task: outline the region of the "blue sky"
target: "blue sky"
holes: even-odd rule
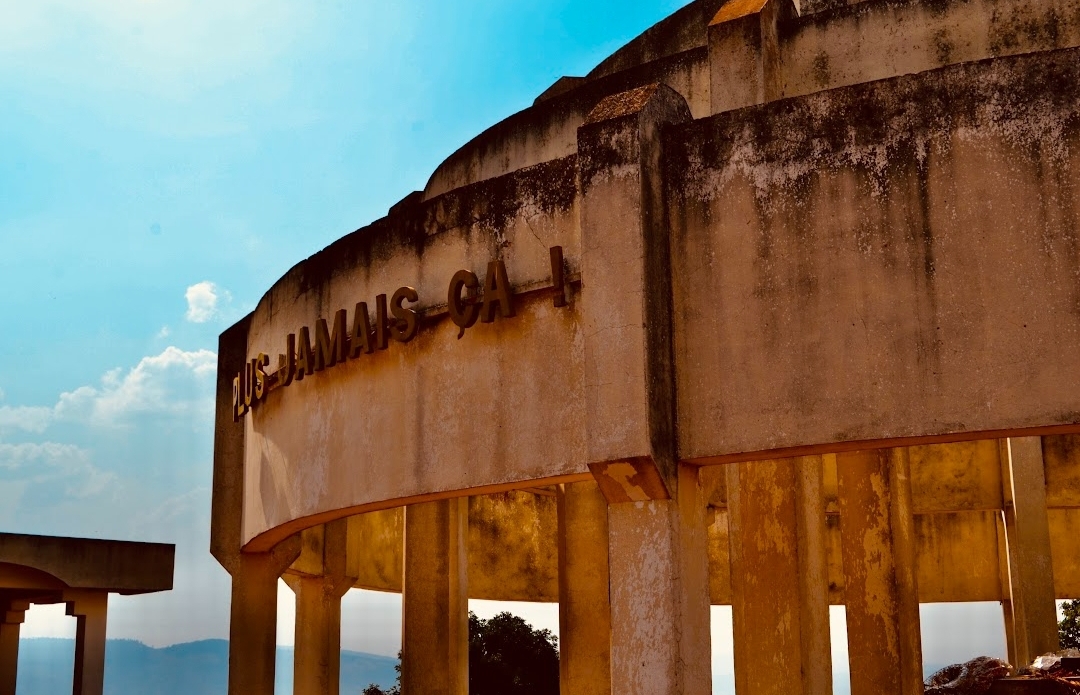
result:
[[[583,74],[619,46],[684,3],[677,0],[544,0],[528,3],[481,0],[378,3],[269,0],[0,0],[0,351],[0,530],[177,543],[176,590],[161,596],[113,599],[110,637],[132,637],[156,645],[227,635],[228,578],[207,552],[212,444],[212,387],[217,334],[253,308],[261,294],[294,263],[375,218],[425,181],[438,162],[477,133],[528,104],[562,74]],[[349,593],[342,646],[387,654],[397,653],[400,607],[397,597]],[[34,609],[23,634],[64,634],[70,621],[50,609]],[[550,607],[531,610],[534,621],[552,627],[558,611]],[[1000,615],[982,609],[983,620],[1000,629]],[[292,642],[286,604],[281,642]]]

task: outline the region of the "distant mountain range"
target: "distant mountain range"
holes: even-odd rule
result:
[[[206,640],[155,649],[133,640],[107,640],[104,695],[227,695],[228,642],[224,640]],[[71,639],[25,638],[20,641],[17,695],[53,695],[71,692],[75,642]],[[387,688],[395,683],[397,658],[343,650],[341,660],[341,695],[360,695],[363,688],[372,682]],[[292,648],[278,647],[276,695],[292,694]]]
[[[133,640],[108,640],[106,652],[105,695],[227,695],[228,642],[224,640],[206,640],[156,649]],[[25,638],[20,641],[19,667],[17,695],[52,695],[71,692],[74,643],[71,639]],[[342,651],[340,695],[359,695],[368,684],[375,683],[386,688],[396,683],[395,658],[358,652]],[[276,695],[291,695],[293,649],[278,648]],[[845,695],[850,692],[847,672],[834,673],[834,694]],[[716,695],[728,695],[733,692],[728,677],[716,683]],[[924,671],[928,675],[943,667],[927,664]]]

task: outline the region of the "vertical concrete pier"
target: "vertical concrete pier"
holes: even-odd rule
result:
[[[1000,446],[1005,503],[1004,513],[1010,584],[1011,622],[1009,614],[1011,644],[1010,655],[1014,663],[1026,664],[1039,655],[1056,651],[1059,647],[1054,580],[1046,499],[1046,486],[1041,436],[1003,439]]]
[[[609,504],[609,556],[611,619],[611,692],[632,695],[707,695],[711,690],[711,649],[705,509],[701,496],[696,467],[679,466],[677,500],[650,500]]]
[[[828,585],[824,531],[825,517],[821,485],[822,467],[820,456],[730,464],[727,474],[735,675],[736,689],[743,695],[831,695],[831,646],[829,638]]]
[[[558,489],[558,507],[560,692],[569,695],[612,695],[610,646],[611,624],[609,590],[608,535],[608,511],[607,504],[596,483],[590,481],[561,485]]]
[[[455,498],[409,505],[405,510],[402,641],[402,695],[468,695],[468,619],[467,570],[468,498]]]
[[[837,463],[848,640],[852,695],[920,695],[922,691],[922,667],[920,622],[915,571],[913,519],[907,449],[838,453]]]

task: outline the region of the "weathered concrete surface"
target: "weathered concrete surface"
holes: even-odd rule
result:
[[[294,642],[293,695],[338,695],[340,681],[341,599],[356,581],[359,562],[355,547],[357,539],[349,539],[350,523],[346,518],[306,530],[301,535],[302,551],[283,577],[296,596]]]
[[[728,466],[732,611],[736,689],[744,695],[779,695],[783,694],[828,695],[832,692],[824,505],[821,493],[821,457],[740,463]]]
[[[696,468],[679,466],[677,499],[609,504],[608,522],[611,617],[611,692],[632,695],[704,695],[711,692],[711,665],[705,518]]]
[[[559,601],[558,506],[555,490],[536,492],[519,491],[469,498],[468,568],[470,597],[492,600],[516,600],[511,597],[530,596],[530,601]],[[591,481],[569,485],[592,485]]]
[[[660,170],[661,157],[660,136],[662,128],[691,120],[688,108],[681,97],[665,85],[652,85],[604,99],[590,114],[579,135],[583,274],[591,277],[589,293],[583,295],[585,414],[588,423],[586,455],[609,502],[664,498],[673,493],[676,467],[674,370],[671,333],[670,261],[667,230],[663,225],[665,199]],[[613,463],[633,468],[623,477],[596,465]]]
[[[172,586],[175,545],[166,544],[0,533],[0,567],[4,564],[16,565],[46,573],[70,588],[92,589],[123,594],[136,594],[170,590]],[[0,578],[0,592],[6,587]]]
[[[852,695],[922,695],[922,660],[909,463],[906,449],[886,451],[848,452],[837,456],[842,533],[849,662]]]
[[[583,359],[577,302],[559,309],[546,297],[516,302],[516,316],[474,326],[458,341],[457,326],[443,319],[424,329],[413,341],[362,355],[273,392],[243,420],[245,449],[243,544],[271,529],[276,530],[252,548],[258,550],[303,526],[332,519],[317,515],[337,510],[364,511],[388,500],[403,500],[487,485],[496,488],[526,479],[584,477]],[[483,273],[490,259],[503,258],[510,282],[517,288],[550,283],[549,246],[562,245],[576,257],[576,221],[573,207],[574,169],[572,160],[485,184],[470,192],[459,192],[346,238],[291,271],[264,297],[251,320],[247,352],[275,354],[283,350],[284,336],[346,307],[351,317],[355,304],[405,285],[416,286],[420,309],[445,304],[449,280],[461,267]],[[330,426],[338,418],[349,416],[352,424],[346,428]],[[312,519],[295,527],[277,528],[304,516]],[[408,215],[427,215],[410,228]]]
[[[77,617],[73,680],[73,692],[77,695],[101,695],[103,688],[108,593],[141,594],[171,589],[175,547],[170,544],[146,543],[0,533],[0,695],[15,695],[16,685],[20,626],[30,605],[37,603],[67,603],[67,615]]]
[[[430,200],[449,191],[519,170],[536,164],[571,155],[577,151],[577,130],[591,109],[605,97],[653,83],[662,83],[682,94],[695,118],[710,115],[710,96],[709,59],[706,36],[708,23],[724,0],[695,0],[655,25],[603,61],[585,77],[565,78],[539,97],[533,107],[513,115],[477,135],[438,166],[425,187],[423,199]]]
[[[472,496],[468,498],[469,514],[468,557],[469,597],[477,599],[558,602],[557,506],[554,488]],[[403,556],[403,510],[398,508],[348,517],[350,528],[356,531],[359,557],[355,587],[379,591],[400,592]]]
[[[1080,417],[1080,351],[1073,349],[1080,331],[1077,220],[1077,116],[1080,97],[1080,53],[1070,50],[949,68],[728,113],[665,132],[671,219],[680,456],[703,462],[758,451],[855,446],[852,442],[1058,425],[1075,426]],[[713,387],[715,374],[725,374],[724,388]]]
[[[468,695],[468,631],[467,562],[468,506],[465,497],[410,505],[405,512],[405,550],[402,632],[401,680],[403,693],[431,695]]]
[[[935,2],[872,0],[794,19],[779,28],[779,65],[782,96],[792,97],[832,88],[932,70],[944,66],[992,58],[1080,46],[1080,4],[1074,0],[974,0]]]
[[[921,602],[998,601],[1008,600],[1008,580],[1002,585],[998,559],[1005,546],[996,529],[1004,506],[998,446],[994,439],[909,447],[919,596]],[[549,491],[522,491],[470,497],[469,570],[469,598],[551,602],[558,601],[557,532],[556,504]],[[1071,505],[1072,481],[1080,467],[1080,451],[1070,444],[1077,437],[1044,437],[1049,522],[1056,595],[1060,598],[1080,597],[1080,507]],[[401,591],[402,541],[402,509],[393,509],[349,517],[350,528],[359,528],[356,587],[393,592]],[[728,465],[701,468],[702,494],[707,503],[711,604],[731,605],[727,493],[724,479]],[[825,516],[824,539],[827,557],[829,602],[835,606],[845,603],[835,455],[822,456],[824,476],[820,493]],[[966,571],[955,572],[958,562]]]
[[[107,614],[107,593],[90,591],[67,602],[67,615],[76,617],[75,650],[73,676],[73,695],[102,695],[104,682]]]
[[[576,695],[611,695],[611,619],[609,593],[608,533],[607,504],[597,485],[592,481],[558,486],[558,573],[560,693]]]
[[[228,695],[273,695],[275,686],[277,623],[277,602],[278,580],[287,568],[300,555],[301,543],[297,534],[267,553],[238,553],[228,569],[232,580],[230,612]]]
[[[17,675],[20,627],[25,618],[25,611],[31,606],[28,601],[0,598],[0,695],[16,695]]]
[[[1046,505],[1046,488],[1041,437],[1003,439],[1002,446],[1003,477],[1005,484],[1005,522],[1011,589],[1013,656],[1021,663],[1028,663],[1039,655],[1059,650],[1058,629],[1049,523]]]
[[[465,596],[545,601],[587,592],[595,613],[601,585],[569,552],[597,541],[558,524],[553,486],[597,484],[607,503],[610,683],[568,663],[562,680],[620,693],[707,692],[708,601],[755,606],[799,654],[780,665],[783,676],[748,684],[746,659],[737,656],[743,690],[827,692],[827,671],[808,666],[827,640],[823,603],[847,604],[855,693],[915,693],[919,687],[918,601],[1002,600],[1014,655],[1046,633],[1051,599],[1080,595],[1080,413],[1080,159],[1080,0],[734,0],[697,0],[616,53],[584,78],[563,78],[526,109],[478,136],[437,168],[424,192],[410,194],[381,219],[299,264],[269,290],[253,314],[221,336],[212,551],[234,577],[234,623],[250,618],[245,684],[265,693],[272,614],[263,613],[277,569],[267,550],[306,580],[321,576],[323,559],[306,530],[350,515],[345,564],[356,562],[355,585],[394,591],[405,588],[408,679],[431,678],[431,692],[458,692],[465,681],[462,652]],[[415,287],[424,317],[416,340],[354,358],[278,390],[235,425],[230,410],[231,377],[252,357],[284,351],[283,336],[403,286]],[[479,273],[494,259],[503,261],[518,296],[515,315],[459,332],[444,316],[448,279],[460,268]],[[401,507],[446,511],[431,552],[418,556],[415,530],[404,535]],[[792,456],[813,457],[815,473],[777,492],[758,467]],[[573,282],[565,308],[553,302],[550,247],[559,245]],[[1029,436],[1025,466],[1019,487],[994,440]],[[740,620],[737,652],[767,633]],[[604,631],[581,617],[567,620],[568,649],[580,630]],[[1026,552],[1038,560],[1042,575],[1014,571]],[[724,472],[687,466],[737,463],[734,489]],[[440,664],[431,674],[415,667],[424,649]],[[771,572],[775,584],[747,587]],[[601,649],[584,661],[602,665]]]

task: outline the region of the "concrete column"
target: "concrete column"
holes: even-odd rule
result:
[[[677,500],[651,500],[608,504],[611,623],[611,692],[623,695],[706,695],[711,692],[711,654],[707,544],[705,511],[696,468],[680,464],[678,472]]]
[[[468,611],[467,576],[468,497],[408,505],[405,511],[405,544],[403,578],[402,665],[402,695],[468,695]]]
[[[779,24],[798,16],[798,3],[788,0],[752,0],[748,2],[729,2],[721,7],[710,23],[708,31],[710,70],[710,95],[713,114],[777,100],[784,97]]]
[[[1018,657],[1014,632],[1014,609],[1011,596],[1011,587],[1012,583],[1010,574],[1008,546],[1005,528],[1005,515],[1004,511],[997,517],[997,534],[999,565],[999,580],[1001,588],[1001,604],[1005,631],[1007,654],[1007,659],[1010,664],[1022,664]],[[999,440],[999,447],[1003,454],[1007,454],[1007,440]],[[1008,459],[1003,456],[1001,460],[1003,462]]]
[[[20,628],[25,616],[25,612],[29,607],[29,603],[20,601],[0,602],[0,695],[15,695],[16,691]]]
[[[103,691],[105,658],[108,593],[104,592],[89,592],[72,600],[67,601],[67,615],[77,617],[73,681],[73,695],[102,695]]]
[[[558,520],[560,652],[560,694],[565,695],[611,695],[609,571],[608,566],[608,515],[607,504],[596,483],[590,481],[559,486],[557,490]]]
[[[799,559],[799,588],[801,612],[800,618],[803,680],[803,686],[807,695],[833,695],[829,603],[828,548],[825,504],[823,459],[819,456],[795,458],[795,485]]]
[[[340,649],[341,599],[351,586],[325,577],[303,577],[285,574],[285,581],[296,594],[296,604],[293,695],[338,695],[340,682]]]
[[[331,523],[304,530],[301,541],[303,548],[301,555],[293,565],[297,573],[288,572],[283,577],[296,596],[296,614],[294,640],[294,695],[337,695],[340,687],[340,651],[341,599],[355,581],[356,573],[347,571],[348,559],[348,519],[341,519]]]
[[[269,553],[248,554],[242,553],[231,562],[232,586],[229,655],[229,695],[273,695],[276,664],[277,602],[278,580],[286,568],[296,559],[300,551],[299,536],[293,536]]]
[[[740,695],[831,695],[831,648],[829,630],[828,587],[821,457],[737,463],[727,468],[735,675],[736,688]]]
[[[840,516],[852,695],[922,695],[922,656],[914,546],[914,524],[907,448],[837,454]]]
[[[1000,449],[1003,470],[1005,531],[1009,562],[1011,610],[1011,640],[1010,657],[1016,666],[1028,665],[1036,656],[1059,650],[1058,629],[1050,543],[1041,437],[1025,437],[1002,440]]]

